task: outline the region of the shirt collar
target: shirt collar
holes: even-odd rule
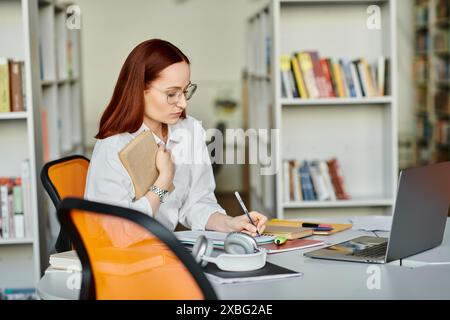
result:
[[[177,133],[176,127],[178,123],[177,123],[173,125],[172,124],[168,124],[168,137],[167,142],[171,141],[178,142],[180,141],[180,137]],[[131,134],[134,138],[135,137],[139,134],[144,131],[151,130],[144,124],[146,123],[142,123],[141,127],[135,132]],[[162,141],[156,134],[152,132],[155,139],[157,143],[163,142]]]

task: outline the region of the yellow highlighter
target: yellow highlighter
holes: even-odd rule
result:
[[[273,241],[274,241],[275,244],[279,246],[279,245],[283,245],[287,240],[287,238],[286,237],[278,236],[276,237],[275,237]]]

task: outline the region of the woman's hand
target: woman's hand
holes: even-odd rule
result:
[[[171,185],[172,185],[175,171],[174,163],[173,163],[170,150],[166,149],[164,144],[160,142],[156,157],[156,167],[159,172],[159,176],[154,184],[159,187],[163,189],[168,190]]]
[[[255,211],[248,212],[252,220],[256,227],[252,225],[248,218],[245,214],[240,216],[234,217],[228,220],[228,226],[231,231],[238,231],[246,233],[252,236],[257,236],[257,229],[260,235],[266,227],[267,217],[260,213]]]

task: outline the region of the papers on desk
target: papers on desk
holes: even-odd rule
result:
[[[237,272],[221,271],[215,264],[209,263],[204,269],[205,274],[210,281],[220,284],[225,284],[240,283],[287,278],[298,277],[302,276],[303,273],[294,271],[268,262],[266,264],[263,268],[253,271]]]
[[[369,216],[365,217],[356,217],[349,219],[353,224],[353,229],[357,230],[370,231],[390,231],[392,222],[392,216]]]
[[[223,247],[225,239],[228,233],[212,231],[179,231],[174,233],[180,242],[187,244],[193,245],[196,241],[199,236],[203,235],[212,240],[215,247]],[[266,236],[262,235],[264,236],[255,237],[256,242],[259,244],[271,243],[275,237],[271,236]]]
[[[319,240],[299,239],[293,239],[295,240],[290,240],[286,241],[286,243],[281,245],[277,245],[273,242],[265,244],[259,246],[266,249],[268,254],[280,253],[295,250],[300,250],[316,246],[324,245],[324,241]]]

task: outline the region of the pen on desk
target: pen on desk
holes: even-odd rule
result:
[[[246,214],[250,222],[254,227],[255,225],[256,231],[258,236],[260,236],[260,234],[256,226],[252,220],[249,213],[240,196],[238,192],[236,190],[235,195],[236,197],[245,214]]]

